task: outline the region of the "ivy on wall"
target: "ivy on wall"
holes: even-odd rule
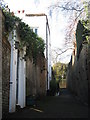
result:
[[[36,63],[38,54],[42,54],[40,55],[44,56],[45,44],[43,39],[39,37],[33,32],[32,31],[28,25],[21,21],[21,19],[15,16],[10,13],[6,12],[4,12],[5,16],[5,26],[7,31],[6,35],[10,33],[13,29],[17,29],[18,34],[20,38],[19,45],[19,49],[24,49],[22,48],[26,46],[26,56],[30,58],[33,58],[33,62]]]
[[[82,48],[83,37],[82,34],[83,36],[84,27],[82,23],[81,24],[81,20],[80,22],[79,20],[76,31],[76,36],[77,48],[77,58],[79,58],[79,55]]]
[[[79,58],[79,54],[80,54],[82,48],[82,44],[86,43],[89,44],[88,35],[89,37],[90,32],[87,26],[88,22],[88,19],[87,21],[83,20],[81,21],[79,20],[76,31],[76,35],[77,49],[77,58]]]

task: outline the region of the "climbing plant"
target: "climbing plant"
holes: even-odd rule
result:
[[[82,44],[85,43],[89,44],[88,35],[89,37],[90,31],[87,26],[88,22],[88,20],[84,21],[86,20],[81,20],[83,21],[79,20],[76,31],[76,35],[77,49],[77,58],[79,58],[79,54],[80,54],[82,48]]]
[[[4,12],[5,16],[5,27],[8,32],[11,32],[13,29],[16,23],[17,20],[18,22],[21,21],[20,18],[19,18],[15,16],[11,16],[13,15],[7,12]]]
[[[24,49],[22,48],[26,46],[26,56],[30,58],[33,58],[33,62],[36,63],[38,54],[42,54],[40,55],[44,56],[44,52],[45,46],[44,40],[37,35],[33,32],[32,31],[30,27],[19,18],[10,13],[6,12],[4,12],[5,16],[5,23],[6,31],[7,29],[6,35],[10,33],[13,29],[17,29],[18,34],[20,38],[19,45],[19,49]],[[18,25],[15,24],[18,23]]]
[[[86,20],[82,20],[82,23],[84,27],[83,34],[84,40],[86,40],[89,45],[89,41],[88,38],[90,34],[90,30],[88,29],[88,25],[89,21],[88,20],[84,21]]]

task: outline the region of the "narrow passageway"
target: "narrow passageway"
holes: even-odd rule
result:
[[[67,89],[61,89],[61,92],[59,96],[48,96],[42,97],[36,100],[36,105],[32,106],[28,106],[22,109],[21,109],[14,113],[10,113],[8,117],[9,118],[88,118],[88,106],[87,106],[83,104],[79,101],[73,96],[71,94]]]
[[[90,14],[90,1],[88,0],[51,0],[53,1],[47,0],[30,0],[18,0],[20,1],[13,0],[13,3],[9,0],[0,0],[0,62],[0,100],[1,98],[0,107],[0,119],[19,118],[62,118],[88,118],[88,100],[90,88],[90,22],[89,18]]]

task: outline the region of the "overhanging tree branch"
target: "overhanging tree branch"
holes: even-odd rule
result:
[[[60,9],[63,13],[66,13],[62,15],[65,15],[65,18],[67,14],[67,18],[68,22],[67,26],[65,26],[65,44],[64,44],[66,48],[64,49],[59,49],[54,51],[56,54],[56,58],[57,60],[60,56],[64,56],[62,55],[67,52],[68,54],[68,52],[66,51],[71,50],[73,51],[74,47],[75,47],[73,43],[75,43],[76,38],[75,37],[75,32],[76,28],[79,18],[83,18],[84,13],[83,15],[85,9],[84,7],[84,3],[83,5],[82,1],[72,0],[61,0],[58,2],[56,2],[56,4],[50,6],[49,9],[53,11],[53,10],[57,12],[58,14]]]
[[[75,11],[80,12],[84,10],[84,8],[78,9],[77,9],[74,7],[69,8],[71,7],[67,7],[67,5],[63,6],[56,5],[52,7],[55,8],[60,8],[64,10],[71,11]]]

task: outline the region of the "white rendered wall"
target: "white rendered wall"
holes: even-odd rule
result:
[[[10,90],[9,103],[9,112],[15,112],[16,104],[16,82],[17,68],[17,50],[16,50],[14,45],[15,43],[15,37],[12,37],[16,35],[16,31],[14,29],[13,34],[11,33],[9,37],[9,40],[11,44],[11,61],[10,65],[11,63],[10,68]]]
[[[25,78],[26,72],[25,74],[26,70],[25,71],[26,67],[26,63],[23,58],[25,53],[24,51],[20,51],[19,62],[19,72],[18,85],[18,106],[19,104],[21,108],[25,107],[25,105],[26,93],[25,95],[26,91],[25,92],[26,89],[26,83]]]

